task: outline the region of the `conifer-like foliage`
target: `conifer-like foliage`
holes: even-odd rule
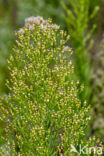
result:
[[[85,136],[89,119],[88,115],[89,109],[85,101],[82,108],[82,104],[78,96],[78,91],[77,87],[78,81],[76,82],[73,81],[73,66],[71,60],[71,55],[72,53],[70,48],[65,45],[69,41],[69,37],[64,31],[60,30],[59,26],[52,24],[51,20],[44,20],[40,17],[30,17],[25,22],[25,27],[16,32],[16,43],[13,49],[13,52],[8,61],[8,67],[10,71],[11,78],[9,82],[8,80],[6,85],[7,85],[10,91],[9,95],[4,99],[2,99],[0,103],[1,115],[0,120],[5,121],[4,132],[2,139],[6,138],[6,142],[4,146],[2,146],[0,151],[2,156],[7,155],[12,152],[13,155],[30,156],[56,156],[60,154],[68,155],[72,143],[76,148],[80,144],[86,145],[86,140]]]
[[[62,5],[65,11],[64,18],[65,19],[68,31],[70,33],[72,40],[72,46],[75,53],[75,63],[76,75],[79,80],[85,85],[85,88],[83,94],[80,95],[81,99],[84,100],[84,99],[89,100],[90,94],[90,85],[91,75],[90,60],[90,56],[89,51],[92,46],[93,42],[91,39],[91,36],[93,32],[95,29],[95,25],[93,25],[90,29],[89,27],[89,23],[94,17],[99,8],[96,6],[91,14],[89,13],[90,7],[90,0],[69,0],[66,6],[63,2]]]

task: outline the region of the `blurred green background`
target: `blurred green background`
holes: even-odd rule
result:
[[[104,34],[103,36],[104,30],[104,0],[93,0],[95,1],[89,0],[17,0],[0,0],[0,95],[6,94],[9,92],[5,86],[5,80],[9,78],[9,73],[7,65],[7,59],[12,51],[13,44],[14,40],[14,32],[20,28],[24,26],[24,21],[26,17],[33,16],[43,16],[43,18],[52,18],[53,22],[60,25],[63,29],[69,33],[71,37],[71,41],[69,44],[72,48],[74,52],[73,63],[74,61],[76,73],[75,78],[79,80],[82,85],[78,86],[83,88],[83,84],[85,87],[84,92],[79,95],[82,101],[85,100],[91,105],[92,109],[92,119],[89,125],[89,135],[96,135],[97,137],[104,138]]]

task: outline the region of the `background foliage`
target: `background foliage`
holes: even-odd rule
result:
[[[70,6],[69,7],[62,3],[62,5],[65,11],[64,19],[65,19],[69,34],[71,35],[72,41],[72,45],[75,55],[74,61],[75,63],[76,76],[77,76],[81,83],[83,83],[85,86],[83,94],[81,97],[82,100],[85,99],[89,100],[90,94],[90,82],[91,78],[90,61],[90,54],[89,52],[92,45],[91,35],[95,28],[95,25],[92,25],[92,26],[90,29],[88,24],[91,19],[95,16],[96,12],[98,9],[98,7],[94,8],[94,10],[90,15],[89,13],[90,5],[89,0],[83,0],[85,1],[80,0],[72,1],[74,0],[69,0],[69,5],[68,3],[66,4]]]

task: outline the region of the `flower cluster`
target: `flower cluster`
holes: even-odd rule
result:
[[[5,121],[5,126],[4,130],[7,143],[1,149],[1,155],[11,152],[15,155],[28,156],[32,155],[41,156],[56,156],[61,154],[68,155],[72,143],[77,147],[78,143],[82,144],[86,143],[85,134],[87,126],[89,120],[88,113],[90,108],[87,104],[86,101],[82,104],[78,97],[78,91],[77,87],[80,81],[74,82],[73,78],[74,70],[73,65],[71,59],[72,52],[70,48],[66,46],[68,41],[70,37],[67,33],[59,29],[59,26],[53,25],[50,19],[45,22],[45,24],[41,25],[45,21],[41,18],[33,17],[27,20],[24,28],[22,28],[22,33],[19,31],[15,33],[17,38],[15,47],[13,48],[13,52],[8,61],[8,67],[10,71],[11,79],[5,83],[10,91],[9,95],[5,99],[0,101],[0,106],[3,113],[1,120]],[[32,18],[34,20],[32,23]]]

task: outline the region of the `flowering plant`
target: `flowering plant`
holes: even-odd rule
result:
[[[3,98],[0,103],[2,114],[1,120],[7,122],[4,129],[6,139],[8,143],[3,147],[1,149],[1,156],[5,153],[11,152],[15,155],[25,155],[30,156],[34,155],[39,156],[53,156],[63,154],[67,156],[73,143],[77,147],[79,143],[82,144],[86,144],[86,138],[85,136],[89,119],[88,114],[90,107],[86,103],[86,101],[82,104],[78,97],[78,91],[77,86],[79,82],[74,82],[73,79],[74,70],[71,59],[72,52],[70,48],[66,45],[70,37],[62,30],[60,30],[59,26],[52,24],[51,20],[44,20],[40,17],[32,17],[25,20],[25,27],[16,32],[16,36],[17,38],[15,46],[8,62],[11,78],[6,84],[10,91],[10,92],[7,98],[6,96],[5,103]]]

